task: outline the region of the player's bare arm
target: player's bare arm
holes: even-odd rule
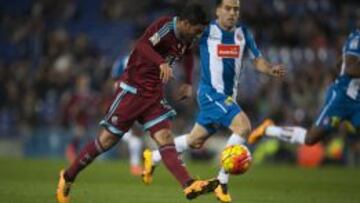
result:
[[[160,70],[160,78],[164,84],[168,82],[172,77],[173,79],[173,71],[171,67],[168,63],[164,63],[159,66]]]
[[[261,57],[254,59],[254,65],[256,69],[260,72],[270,76],[278,78],[282,78],[285,76],[286,72],[284,65],[280,64],[272,64],[262,57]]]
[[[345,73],[349,76],[355,78],[359,78],[360,76],[360,57],[355,56],[351,55],[347,55],[345,58],[345,65],[346,63]]]

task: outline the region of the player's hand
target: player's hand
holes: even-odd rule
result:
[[[284,66],[285,65],[279,64],[275,64],[277,65],[273,65],[271,70],[270,75],[277,78],[283,78],[286,74],[286,70]]]
[[[179,88],[179,89],[175,98],[178,102],[179,101],[183,100],[192,96],[192,86],[189,84],[182,84]]]
[[[168,82],[172,77],[173,79],[173,71],[171,67],[168,63],[164,63],[160,65],[160,78],[164,84]]]

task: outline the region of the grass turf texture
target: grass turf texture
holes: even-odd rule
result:
[[[253,167],[244,176],[232,176],[230,182],[230,190],[234,202],[255,203],[271,202],[276,203],[321,203],[360,203],[360,172],[359,168],[324,167],[317,169],[303,169],[292,166],[282,166],[267,165]],[[72,203],[97,203],[108,202],[137,203],[172,203],[191,202],[186,200],[178,184],[162,165],[156,169],[153,185],[147,186],[143,185],[139,178],[129,175],[127,161],[100,162],[96,162],[81,174],[73,188],[72,195]],[[66,164],[61,161],[37,160],[13,160],[1,158],[0,163],[0,203],[50,203],[55,202],[55,193],[59,169]],[[188,167],[194,175],[200,175],[203,179],[217,174],[215,166],[204,163],[188,163]],[[217,202],[213,194],[209,194],[190,201],[196,203],[202,203]]]

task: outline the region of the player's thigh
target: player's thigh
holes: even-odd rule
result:
[[[250,133],[251,129],[251,125],[250,121],[248,117],[245,113],[246,112],[242,111],[239,113],[233,118],[231,123],[229,127],[232,131],[233,132],[240,135],[246,136]]]
[[[190,147],[195,148],[197,149],[202,147],[204,143],[210,135],[207,128],[203,126],[200,124],[196,123],[191,131],[188,135],[187,140]]]
[[[107,109],[105,115],[99,124],[102,126],[109,132],[120,137],[121,138],[130,128],[133,124],[147,108],[147,101],[140,96],[127,91],[120,88],[115,94],[111,103]]]
[[[106,150],[110,148],[116,144],[120,139],[120,136],[118,136],[112,133],[105,129],[101,129],[99,132],[98,136],[98,140],[99,142],[96,147],[102,151]],[[96,141],[95,143],[97,143]]]
[[[151,135],[155,140],[158,144],[165,144],[169,142],[173,142],[171,133],[170,128],[170,124],[171,124],[170,120],[176,116],[176,112],[172,108],[166,101],[165,99],[159,99],[152,101],[152,105],[151,105],[144,111],[139,120],[139,122],[143,124],[144,130],[145,130],[149,131]]]
[[[236,104],[231,97],[218,93],[208,93],[210,94],[200,95],[199,98],[200,111],[196,122],[206,128],[209,134],[215,133],[218,127],[222,126],[228,128],[229,128],[231,124],[234,117],[242,111],[239,105]]]

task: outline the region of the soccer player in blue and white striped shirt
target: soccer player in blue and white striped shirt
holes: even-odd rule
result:
[[[337,79],[329,86],[324,104],[317,119],[309,131],[304,128],[296,126],[290,126],[282,127],[274,125],[270,119],[265,120],[261,125],[252,132],[249,138],[249,143],[254,143],[265,135],[279,139],[290,143],[297,144],[313,145],[317,143],[332,131],[336,129],[342,121],[346,124],[349,135],[359,133],[360,125],[360,30],[358,27],[349,35],[343,46],[342,53],[342,64],[340,74]],[[358,22],[360,27],[360,18]]]

